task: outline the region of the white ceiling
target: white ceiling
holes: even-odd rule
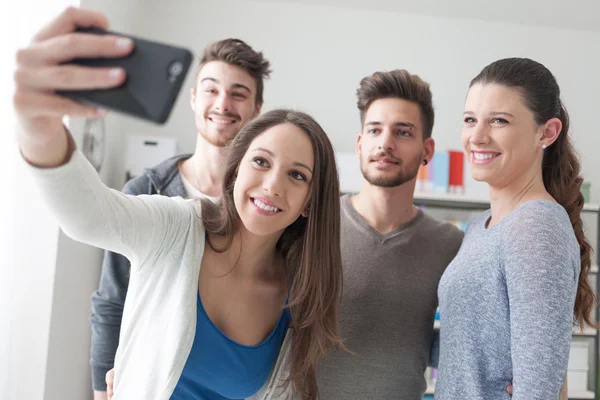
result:
[[[600,32],[600,0],[287,0],[295,3],[375,10],[443,17],[471,18],[489,21],[544,26],[562,29],[586,30]]]

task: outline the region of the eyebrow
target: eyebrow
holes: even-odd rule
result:
[[[489,114],[494,116],[499,115],[503,115],[511,117],[515,118],[514,117],[514,115],[510,113],[506,112],[493,112]]]
[[[508,116],[514,118],[514,115],[510,113],[506,112],[491,112],[490,115],[492,116],[496,116],[501,115]],[[465,115],[473,115],[475,114],[471,111],[466,111],[462,114]]]
[[[266,153],[270,155],[271,157],[276,158],[275,154],[269,150],[268,150],[264,148],[257,148],[252,151],[254,152],[261,151]],[[311,168],[304,164],[299,162],[293,162],[293,165],[296,166],[304,168],[310,172],[312,175],[313,173],[313,172]]]
[[[393,126],[402,127],[414,128],[416,127],[413,123],[406,121],[398,121],[393,124]],[[370,121],[365,124],[365,126],[381,126],[382,124],[381,122],[377,121]]]
[[[251,94],[252,92],[250,88],[240,83],[236,83],[232,84],[232,86],[233,89],[242,89],[247,91]],[[219,80],[216,79],[211,77],[205,77],[207,78],[203,78],[200,82],[202,83],[205,81],[210,81],[216,83],[220,83]]]

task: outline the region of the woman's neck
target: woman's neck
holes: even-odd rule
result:
[[[541,172],[538,174],[523,175],[518,179],[502,187],[496,187],[490,186],[491,219],[487,227],[492,227],[498,223],[523,203],[534,200],[544,200],[555,201],[545,188]]]
[[[277,251],[276,246],[278,241],[281,236],[281,232],[269,236],[256,235],[242,227],[234,232],[230,247],[223,254],[227,259],[232,273],[244,277],[262,280],[266,279],[270,280],[285,273],[283,266],[283,260],[281,254]],[[226,243],[226,239],[222,237],[213,236],[209,237],[212,244],[216,249],[222,248]]]

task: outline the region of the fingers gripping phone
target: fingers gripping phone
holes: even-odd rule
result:
[[[134,49],[130,54],[121,58],[75,59],[67,63],[90,67],[121,67],[126,71],[127,77],[125,82],[119,87],[108,89],[57,91],[57,93],[77,101],[120,112],[160,124],[164,124],[167,121],[189,69],[193,56],[189,50],[182,48],[96,28],[78,28],[77,32],[96,34],[111,34],[131,38],[134,42]]]

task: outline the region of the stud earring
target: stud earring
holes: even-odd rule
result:
[[[542,146],[542,149],[546,149],[547,147],[546,143],[545,145],[544,143]]]
[[[307,206],[302,213],[302,216],[306,218],[307,217],[308,217],[310,209],[309,206]]]
[[[424,166],[428,165],[428,160],[426,159],[423,160],[423,165],[426,165]]]

